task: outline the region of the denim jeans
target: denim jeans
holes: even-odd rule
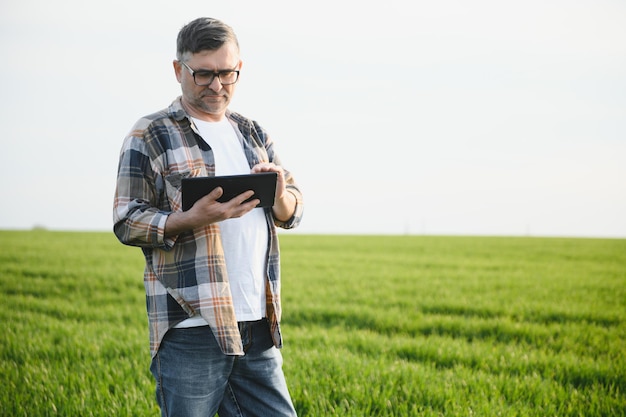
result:
[[[282,368],[282,356],[273,344],[266,319],[255,322],[244,322],[239,325],[245,352],[245,356],[229,356],[222,353],[209,327],[173,328],[167,332],[157,354],[152,360],[151,371],[156,380],[157,399],[163,417],[214,417],[216,412],[222,417],[265,416],[278,417],[296,415],[286,384]]]

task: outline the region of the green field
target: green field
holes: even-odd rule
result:
[[[626,240],[542,238],[403,236],[313,236],[282,233],[284,368],[299,416],[626,416]],[[0,411],[2,416],[158,416],[153,384],[148,368],[150,362],[142,278],[143,260],[139,249],[121,246],[111,233],[31,232],[1,231],[0,236],[0,323]]]

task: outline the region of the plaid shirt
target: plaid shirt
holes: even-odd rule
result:
[[[229,355],[243,355],[243,347],[234,311],[218,224],[214,224],[169,238],[163,235],[169,213],[181,211],[181,178],[215,175],[214,155],[182,107],[179,97],[166,109],[140,119],[126,138],[121,150],[114,204],[114,232],[122,243],[142,248],[146,263],[144,278],[150,333],[150,351],[155,355],[166,332],[184,319],[199,314],[208,322],[223,352]],[[299,224],[302,216],[302,195],[291,174],[285,170],[287,190],[296,196],[297,203],[295,213],[288,221],[282,222],[273,217],[271,208],[265,209],[269,232],[269,250],[267,256],[267,314],[275,346],[283,346],[279,323],[281,316],[280,291],[280,261],[276,227],[293,228]],[[243,145],[245,155],[251,167],[260,162],[272,162],[280,166],[280,161],[274,151],[273,143],[264,130],[255,122],[229,110],[226,115]]]

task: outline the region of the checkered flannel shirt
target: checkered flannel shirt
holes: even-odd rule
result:
[[[218,225],[214,224],[169,238],[164,237],[165,224],[169,213],[181,211],[181,178],[215,175],[214,155],[182,107],[179,97],[166,109],[140,119],[125,139],[121,150],[114,204],[114,231],[121,243],[142,248],[146,263],[144,277],[149,325],[151,355],[155,355],[166,332],[184,319],[199,314],[208,322],[223,352],[229,355],[243,355],[243,348],[235,316]],[[279,324],[281,316],[280,291],[280,263],[276,227],[293,228],[300,223],[303,207],[301,193],[290,172],[285,171],[287,190],[296,196],[297,203],[294,215],[284,223],[273,217],[271,208],[265,209],[270,235],[267,265],[267,315],[275,346],[282,347],[282,338]],[[271,162],[281,165],[271,139],[257,123],[229,110],[226,115],[241,141],[250,167],[261,162]]]

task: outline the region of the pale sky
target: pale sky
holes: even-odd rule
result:
[[[240,40],[244,68],[231,109],[258,121],[271,134],[286,168],[292,171],[305,194],[305,218],[297,233],[352,233],[626,237],[626,4],[623,0],[435,1],[320,1],[305,3],[286,1],[83,1],[3,0],[0,4],[0,81],[2,130],[0,160],[1,186],[0,229],[28,229],[39,225],[55,230],[112,230],[112,204],[119,151],[124,137],[138,118],[166,107],[181,93],[172,68],[177,30],[198,16],[219,17],[234,28]]]

